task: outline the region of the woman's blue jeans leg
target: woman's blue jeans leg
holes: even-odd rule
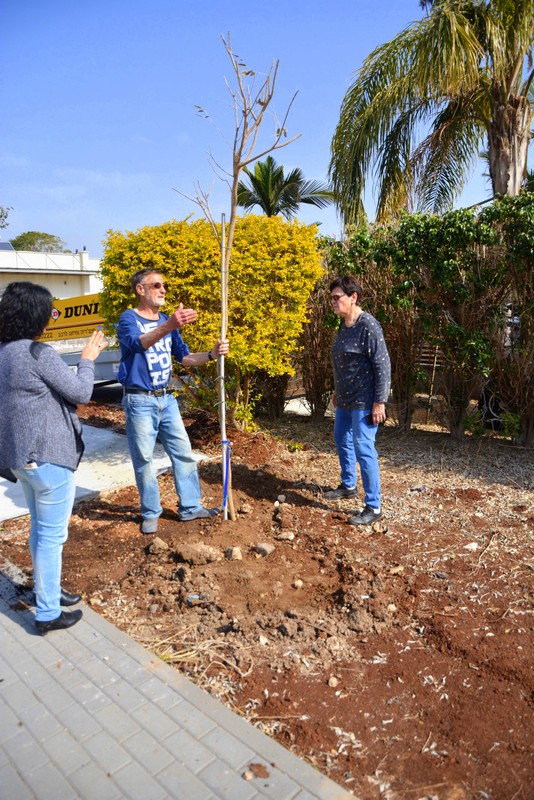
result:
[[[36,597],[36,621],[51,621],[60,616],[61,569],[63,545],[68,536],[68,524],[75,496],[75,473],[70,469],[47,463],[38,463],[38,465],[14,471],[16,477],[20,480],[31,515],[30,548],[34,574],[34,586]]]
[[[381,493],[379,465],[375,442],[378,426],[366,421],[366,417],[370,414],[370,410],[353,410],[352,415],[352,424],[355,456],[360,468],[362,483],[365,495],[365,504],[378,510],[381,505]]]
[[[340,408],[336,408],[334,427],[334,438],[340,463],[341,483],[349,489],[354,489],[357,484],[356,458],[353,439],[352,422],[352,413]]]
[[[375,440],[378,426],[366,422],[366,416],[370,414],[370,410],[358,410],[348,411],[337,407],[335,416],[334,431],[334,437],[340,462],[341,482],[348,488],[355,488],[357,483],[357,464],[359,465],[366,504],[374,508],[379,508],[381,504],[380,478],[378,456],[375,446]]]

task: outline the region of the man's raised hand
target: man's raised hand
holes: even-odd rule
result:
[[[184,308],[182,302],[178,307],[173,313],[169,319],[173,322],[175,328],[180,328],[184,325],[195,321],[197,317],[197,312],[192,309],[188,309]]]

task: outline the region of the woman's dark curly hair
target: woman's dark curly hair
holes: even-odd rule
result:
[[[53,305],[53,298],[49,290],[42,286],[29,282],[21,281],[8,284],[0,300],[0,342],[4,343],[24,339],[34,339],[41,336],[49,320]]]

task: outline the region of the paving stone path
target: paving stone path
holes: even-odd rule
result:
[[[6,570],[0,572],[0,800],[197,800],[270,798],[274,800],[351,800],[355,797],[255,728],[81,603],[84,618],[70,630],[52,632],[43,637],[34,633],[34,615],[21,604],[17,586]],[[242,778],[252,764],[262,766],[256,772],[269,777]]]

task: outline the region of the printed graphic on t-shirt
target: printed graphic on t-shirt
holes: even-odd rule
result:
[[[147,362],[148,369],[152,384],[155,388],[159,386],[166,386],[170,378],[172,367],[171,349],[172,343],[171,334],[165,336],[154,345],[147,349],[144,354]],[[142,334],[149,332],[158,326],[159,321],[142,323],[138,320],[136,320],[138,326]]]

